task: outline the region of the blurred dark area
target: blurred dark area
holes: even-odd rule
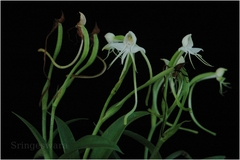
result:
[[[221,66],[228,69],[224,76],[227,82],[231,83],[231,89],[223,88],[227,91],[223,97],[219,93],[219,83],[215,80],[204,81],[196,85],[193,97],[193,108],[196,118],[204,126],[218,134],[213,136],[200,129],[192,121],[183,125],[199,131],[197,135],[183,131],[179,131],[162,146],[160,152],[164,158],[176,150],[185,150],[194,158],[198,159],[216,155],[224,155],[229,159],[239,159],[239,1],[213,2],[204,1],[200,2],[121,2],[89,2],[85,1],[73,2],[13,2],[1,1],[1,65],[2,76],[1,90],[2,96],[1,115],[1,159],[32,159],[37,150],[37,142],[28,128],[12,112],[17,113],[30,122],[41,132],[41,108],[38,104],[40,100],[42,89],[46,81],[43,71],[43,54],[36,51],[40,48],[44,48],[46,37],[53,27],[54,20],[60,18],[62,10],[65,16],[65,20],[63,24],[63,45],[57,63],[64,65],[70,62],[76,55],[80,41],[76,39],[76,33],[74,29],[67,31],[76,25],[79,20],[79,11],[85,14],[87,20],[86,27],[90,34],[96,22],[100,30],[99,36],[100,46],[98,55],[105,59],[108,51],[100,51],[107,42],[103,36],[110,31],[116,35],[124,35],[129,31],[133,31],[137,37],[137,44],[145,49],[152,66],[154,75],[161,72],[164,64],[159,58],[170,59],[177,49],[182,46],[182,38],[191,32],[194,46],[205,50],[200,53],[206,61],[215,67],[208,67],[201,63],[197,58],[192,56],[192,60],[196,69],[192,68],[188,58],[185,66],[190,78],[205,72],[213,72]],[[87,134],[91,134],[100,114],[102,108],[111,90],[119,78],[122,68],[121,61],[117,60],[110,69],[100,77],[93,79],[76,79],[67,90],[56,111],[56,115],[66,121],[75,118],[88,118],[88,121],[82,121],[69,125],[77,139]],[[125,154],[120,158],[143,158],[143,145],[124,135],[119,140],[119,146]],[[62,70],[54,68],[51,82],[50,97],[61,86],[70,70]],[[136,53],[136,63],[138,71],[137,76],[138,86],[148,81],[148,69],[141,54]],[[129,125],[126,129],[134,131],[147,137],[151,117],[146,116]],[[124,95],[133,90],[132,75],[128,74],[119,91],[112,100],[111,105],[122,99]],[[102,130],[105,130],[111,121],[130,111],[134,103],[134,99],[132,97],[117,114],[102,126]],[[102,65],[100,61],[96,59],[92,66],[82,73],[90,76],[97,73],[101,70]],[[150,107],[143,105],[147,90],[139,91],[139,105],[137,110],[146,110]],[[55,31],[48,41],[48,50],[53,53],[55,45],[57,32]],[[105,61],[109,64],[115,58],[114,53]],[[190,114],[184,113],[183,120],[191,120]],[[24,147],[24,144],[31,144],[36,147]],[[47,68],[51,62],[47,57]],[[153,137],[157,140],[157,136]]]

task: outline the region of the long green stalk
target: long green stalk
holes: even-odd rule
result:
[[[42,135],[44,140],[47,141],[46,126],[46,120],[47,112],[48,106],[47,108],[48,94],[48,88],[50,84],[49,79],[51,79],[53,69],[53,65],[51,62],[49,69],[48,75],[48,79],[45,84],[43,88],[42,94],[44,94],[42,100]],[[53,57],[54,61],[56,59],[61,49],[62,43],[62,39],[63,31],[62,24],[60,23],[58,23],[58,34],[57,41]],[[45,95],[44,93],[45,91]]]

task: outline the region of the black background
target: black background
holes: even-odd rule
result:
[[[64,30],[64,41],[61,53],[57,60],[59,64],[68,64],[73,58],[80,43],[76,44],[74,29],[70,31],[72,42],[67,38],[67,30],[75,26],[79,19],[78,11],[83,12],[87,19],[86,28],[91,32],[96,21],[101,31],[99,35],[101,49],[106,43],[104,36],[107,32],[112,32],[117,35],[124,35],[131,30],[137,35],[137,45],[145,48],[147,56],[152,64],[154,75],[162,70],[163,63],[160,58],[169,58],[181,45],[181,39],[191,32],[195,47],[203,48],[205,52],[200,52],[204,59],[215,67],[211,68],[203,65],[197,58],[192,57],[196,70],[188,62],[186,66],[190,78],[203,72],[214,71],[219,67],[223,67],[229,69],[225,74],[227,81],[231,83],[232,89],[228,89],[224,97],[218,93],[219,85],[217,81],[213,80],[199,83],[194,91],[193,104],[195,116],[203,126],[218,133],[215,137],[201,130],[192,122],[185,125],[199,131],[198,135],[180,131],[165,143],[160,151],[163,157],[177,150],[183,149],[190,153],[194,158],[202,158],[215,155],[225,155],[229,158],[239,158],[239,106],[238,99],[239,90],[238,85],[239,79],[239,2],[1,2],[2,66],[2,105],[1,109],[2,117],[1,126],[2,158],[32,158],[36,150],[32,150],[20,146],[16,148],[16,144],[35,144],[36,140],[26,126],[16,117],[11,113],[12,111],[20,115],[32,123],[37,129],[41,130],[41,109],[38,105],[42,88],[46,80],[42,72],[43,54],[36,52],[38,48],[44,47],[45,38],[51,29],[55,18],[60,18],[61,10],[64,12],[66,20],[63,24]],[[97,122],[102,107],[112,88],[117,81],[122,68],[118,59],[111,68],[102,76],[96,79],[76,79],[67,91],[58,108],[56,114],[64,120],[80,117],[86,117],[90,120],[71,125],[77,139],[86,134],[91,134],[93,127],[93,122]],[[143,152],[142,146],[124,135],[118,143],[125,154],[122,158],[142,158]],[[141,54],[136,54],[136,62],[138,70],[138,85],[143,84],[148,78],[147,68]],[[51,95],[60,86],[69,70],[54,69],[54,77],[51,84]],[[127,128],[147,136],[149,117],[145,117],[132,124]],[[113,98],[113,102],[119,100],[133,88],[131,74],[129,74],[118,94]],[[97,61],[83,74],[94,74],[101,70],[101,62]],[[134,101],[130,99],[116,117],[129,111]],[[54,48],[54,38],[55,32],[49,41],[49,51]],[[144,90],[139,99],[139,103],[144,104]],[[114,57],[112,53],[106,61],[108,65]],[[139,105],[137,110],[146,110],[147,106]],[[101,57],[105,57],[107,52],[98,51]],[[189,114],[184,114],[184,119],[190,119]],[[109,123],[108,120],[102,129],[106,128]]]

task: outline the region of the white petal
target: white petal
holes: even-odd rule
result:
[[[130,55],[132,59],[134,69],[137,73],[137,70],[135,60],[135,55],[134,54],[130,54]]]
[[[127,48],[122,54],[121,61],[122,65],[124,62],[124,60],[129,53],[129,50]]]
[[[188,43],[186,47],[191,48],[193,47],[193,43],[192,39],[191,34],[189,34],[190,36],[188,38]]]
[[[86,19],[85,15],[81,12],[79,12],[80,16],[80,20],[78,24],[78,25],[83,26],[86,24]]]
[[[102,49],[103,50],[110,50],[111,48],[110,44],[105,45]]]
[[[160,60],[164,61],[165,65],[168,65],[169,64],[169,60],[163,58]]]
[[[178,61],[177,64],[177,65],[183,63],[185,63],[185,58],[184,60],[183,56],[181,56]]]
[[[115,35],[114,34],[109,32],[110,33],[105,34],[105,36],[104,36],[107,42],[109,43],[113,42]]]
[[[189,59],[191,64],[194,69],[196,68],[194,66],[191,59],[191,55],[189,53],[188,56],[189,54]]]
[[[177,50],[182,51],[186,53],[189,51],[184,47],[181,47]]]
[[[216,71],[216,76],[218,77],[222,77],[224,74],[226,70],[227,72],[227,69],[225,68],[218,68]]]
[[[189,47],[187,48],[191,47],[190,48],[193,46],[193,42],[191,36],[191,34],[186,35],[182,40],[182,43],[183,47]]]
[[[131,47],[129,46],[134,46],[136,43],[137,39],[135,35],[132,31],[130,31],[125,35],[124,39],[124,43],[128,46]]]
[[[113,63],[120,57],[122,57],[120,56],[124,53],[122,52],[118,54],[111,63],[110,63],[108,68],[110,68]]]
[[[191,55],[192,53],[196,54],[200,51],[204,51],[203,50],[202,48],[193,48],[189,49],[191,51]]]
[[[138,53],[136,52],[141,51],[143,53],[147,52],[145,50],[145,49],[137,45],[134,45],[131,49],[131,53]]]
[[[126,47],[123,43],[111,43],[110,42],[109,47],[114,48],[120,51],[124,50]]]

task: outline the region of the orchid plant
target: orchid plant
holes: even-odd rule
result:
[[[215,136],[216,133],[204,127],[199,123],[194,115],[194,109],[192,100],[193,94],[193,90],[197,83],[204,80],[215,79],[219,82],[220,86],[219,94],[224,95],[223,86],[230,89],[230,83],[225,81],[224,73],[228,69],[220,67],[214,72],[209,72],[198,75],[189,80],[188,74],[185,68],[186,54],[188,56],[192,66],[194,67],[191,57],[192,54],[204,64],[210,67],[214,67],[207,62],[197,53],[204,50],[201,48],[193,48],[193,41],[190,33],[182,39],[182,45],[173,55],[170,60],[160,57],[165,63],[163,70],[158,71],[158,74],[154,75],[152,69],[150,61],[144,48],[137,45],[137,37],[131,30],[124,35],[115,35],[112,33],[106,33],[105,36],[107,43],[101,50],[108,50],[107,59],[113,52],[115,57],[108,67],[104,59],[97,55],[99,51],[99,41],[98,36],[99,30],[97,24],[90,35],[85,27],[86,19],[84,14],[80,12],[80,20],[75,27],[78,35],[81,40],[78,53],[71,63],[63,66],[57,63],[57,57],[61,50],[63,36],[63,29],[62,24],[65,18],[63,12],[61,18],[56,21],[52,30],[46,39],[46,43],[45,48],[37,49],[44,54],[44,73],[47,78],[46,82],[43,88],[40,104],[42,108],[42,129],[41,133],[30,123],[22,117],[15,113],[13,113],[26,124],[37,140],[41,148],[36,154],[34,158],[42,157],[46,159],[58,158],[62,159],[69,158],[81,158],[85,159],[92,158],[120,158],[123,153],[118,145],[120,138],[123,134],[129,136],[142,144],[145,150],[142,154],[144,159],[176,158],[182,154],[187,158],[192,158],[187,152],[182,150],[174,152],[165,158],[161,156],[160,149],[167,140],[180,130],[195,134],[199,131],[184,127],[184,123],[191,122],[188,120],[180,121],[183,112],[189,113],[191,119],[199,128]],[[76,78],[96,78],[104,74],[120,57],[123,68],[118,80],[106,100],[92,134],[86,135],[76,140],[68,124],[84,119],[78,118],[65,122],[55,114],[58,106],[67,89]],[[64,69],[72,67],[61,87],[56,92],[50,101],[49,90],[54,66],[60,69]],[[144,137],[140,134],[126,129],[127,125],[144,116],[149,116],[150,120],[149,123],[150,129],[147,137]],[[135,54],[141,54],[145,60],[149,71],[149,78],[143,85],[137,85],[137,67],[138,63],[135,59]],[[132,72],[133,78],[133,85],[132,90],[119,101],[109,105],[115,95],[116,95],[128,72]],[[95,62],[97,57],[103,64],[103,68],[101,72],[92,76],[85,76],[80,74]],[[47,39],[55,29],[59,30],[55,49],[53,56],[48,52],[47,45]],[[149,107],[142,111],[136,110],[139,105],[138,100],[138,96],[143,88],[148,88],[146,95],[145,105]],[[64,146],[62,155],[57,155],[54,151],[52,146],[55,138],[58,133],[62,144]],[[120,110],[123,106],[133,95],[135,102],[131,109],[126,113],[121,113]],[[104,129],[102,126],[110,117],[114,117],[117,112],[123,115],[111,122],[111,125]],[[49,67],[48,74],[45,73],[46,56],[50,59],[51,63]],[[157,134],[158,138],[157,142],[153,141],[153,134]],[[172,116],[173,110],[178,112],[176,117]],[[210,157],[213,158],[224,158],[222,155]],[[172,123],[170,117],[174,119]],[[50,119],[48,123],[48,116]]]

